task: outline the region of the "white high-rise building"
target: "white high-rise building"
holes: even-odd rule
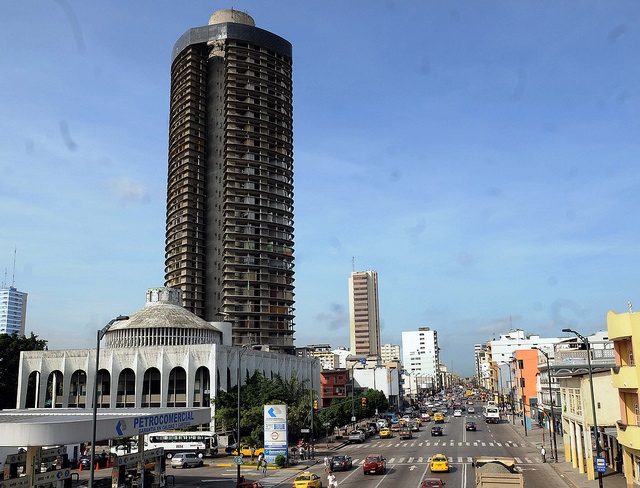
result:
[[[0,333],[11,334],[15,332],[21,336],[25,336],[26,307],[27,303],[27,293],[21,292],[12,286],[0,287]]]
[[[422,327],[415,331],[408,331],[402,332],[402,339],[403,367],[408,374],[433,378],[433,384],[439,388],[441,387],[439,350],[437,338],[437,331],[432,330],[428,327]]]

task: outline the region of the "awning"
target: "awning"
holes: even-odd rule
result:
[[[2,432],[2,445],[19,447],[38,446],[55,446],[72,444],[91,441],[92,435],[93,409],[56,409],[48,408],[44,409],[7,410],[0,411],[0,432]],[[211,422],[211,410],[208,406],[196,408],[157,408],[135,409],[99,409],[96,418],[96,437],[97,441],[206,424]]]

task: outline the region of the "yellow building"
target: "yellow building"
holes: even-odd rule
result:
[[[617,423],[617,431],[618,441],[623,447],[623,458],[624,474],[629,488],[635,483],[640,483],[640,427],[638,423],[640,372],[635,364],[634,353],[636,349],[640,351],[640,315],[631,313],[617,314],[610,310],[607,315],[608,336],[614,343],[616,365],[612,370],[612,386],[618,389],[620,412],[620,419]]]

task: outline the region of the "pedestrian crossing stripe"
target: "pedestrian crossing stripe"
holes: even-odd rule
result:
[[[495,445],[493,443],[489,443],[489,446],[492,447]]]
[[[497,443],[495,444],[499,447],[501,447],[501,443]],[[508,447],[508,446],[505,442],[505,446]]]
[[[399,463],[403,463],[405,458],[403,457],[404,458],[400,458],[398,461]]]
[[[410,463],[412,463],[414,459],[413,457],[410,457],[407,462]]]
[[[522,463],[521,459],[517,457],[514,457],[514,460],[518,463]]]

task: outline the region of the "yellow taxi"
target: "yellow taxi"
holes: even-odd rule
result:
[[[389,438],[393,437],[393,432],[388,428],[382,428],[379,433],[380,438]]]
[[[251,446],[248,444],[243,444],[240,448],[240,453],[241,455],[251,457]],[[264,448],[256,448],[255,451],[254,456],[258,456],[260,453],[264,454]],[[237,449],[236,449],[233,454],[238,456],[238,452]]]
[[[318,475],[307,472],[303,472],[296,476],[293,483],[293,488],[322,488],[322,483],[321,479]]]
[[[444,421],[444,417],[443,413],[439,412],[435,412],[437,413],[434,413],[433,418],[435,423],[443,423]]]
[[[449,462],[446,456],[442,454],[436,454],[431,458],[430,467],[431,472],[449,472]]]

